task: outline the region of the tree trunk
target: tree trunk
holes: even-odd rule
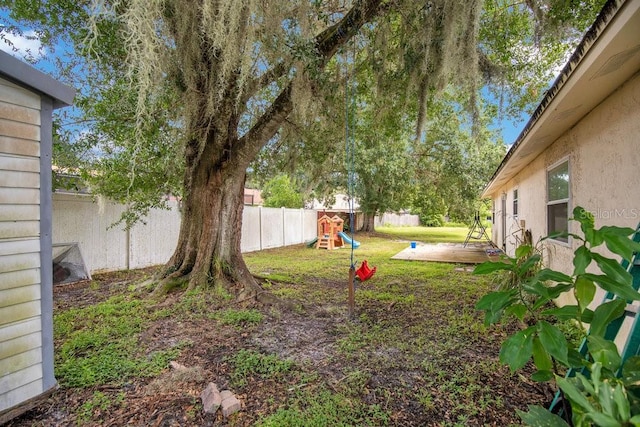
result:
[[[204,47],[194,66],[207,63],[210,76],[201,74],[199,80],[190,83],[185,89],[192,94],[185,99],[200,104],[198,108],[187,109],[189,113],[185,118],[187,133],[191,135],[185,149],[184,199],[180,234],[176,250],[168,263],[155,292],[161,295],[173,286],[188,283],[190,289],[209,284],[222,286],[233,292],[237,299],[255,298],[263,302],[273,302],[274,298],[263,292],[248,270],[241,253],[241,238],[244,186],[247,168],[263,146],[274,137],[283,122],[292,110],[292,83],[287,84],[264,112],[243,136],[238,135],[240,117],[245,108],[236,104],[239,98],[244,104],[259,90],[287,72],[287,68],[276,67],[249,84],[244,90],[238,86],[237,75],[230,76],[226,93],[222,100],[222,105],[213,112],[208,107],[206,92],[209,81],[215,77],[217,57]],[[344,43],[354,36],[360,27],[381,11],[381,0],[361,0],[337,23],[316,36],[316,48],[320,61],[316,64],[320,73],[329,60]]]
[[[229,152],[222,153],[214,148],[220,144],[210,141],[193,164],[187,163],[185,174],[185,195],[182,206],[182,219],[179,239],[175,252],[167,264],[158,293],[163,293],[172,286],[188,283],[188,289],[206,285],[222,286],[240,299],[256,296],[260,288],[248,269],[241,254],[241,237],[244,189],[246,164],[240,161],[243,156],[232,156]]]
[[[375,230],[375,213],[364,213],[363,221],[363,225],[361,229],[361,231],[366,232],[374,232]]]

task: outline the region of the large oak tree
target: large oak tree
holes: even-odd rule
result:
[[[423,82],[426,74],[441,79],[455,75],[457,82],[474,83],[477,56],[476,35],[481,5],[479,1],[463,2],[441,1],[424,4],[411,1],[359,0],[353,2],[265,1],[197,1],[175,0],[153,1],[132,0],[122,3],[102,4],[92,17],[99,34],[103,21],[120,23],[127,53],[128,71],[136,85],[138,137],[143,140],[149,123],[158,117],[158,107],[166,108],[166,93],[174,98],[171,108],[177,112],[175,120],[182,125],[184,169],[181,232],[175,253],[169,261],[160,286],[188,280],[190,288],[213,281],[234,290],[240,299],[261,293],[243,260],[240,249],[244,183],[248,166],[264,146],[278,136],[278,131],[286,121],[313,121],[312,98],[322,98],[335,82],[330,75],[340,67],[327,67],[335,54],[364,26],[377,37],[365,41],[383,63],[385,55],[397,55],[391,63],[400,65]],[[390,50],[386,44],[388,40],[401,40],[413,58],[403,66],[397,46]],[[428,50],[437,44],[438,51]]]
[[[508,65],[512,61],[491,51],[486,38],[484,47],[478,44],[483,2],[479,0],[352,0],[125,0],[81,1],[53,0],[48,2],[3,0],[0,5],[9,9],[13,17],[38,24],[45,41],[50,35],[69,36],[86,57],[96,61],[97,90],[98,96],[87,97],[86,107],[123,103],[133,107],[130,115],[113,120],[105,133],[126,142],[130,167],[124,177],[124,200],[131,196],[154,155],[175,159],[176,170],[182,170],[182,223],[178,244],[161,277],[159,290],[172,283],[189,282],[189,288],[213,282],[234,290],[238,298],[261,297],[260,289],[244,264],[240,249],[244,186],[247,168],[264,146],[283,136],[278,130],[293,124],[314,126],[322,112],[314,108],[335,89],[335,54],[359,33],[353,49],[366,50],[373,72],[406,82],[403,87],[418,100],[417,134],[422,133],[428,97],[450,84],[467,87],[472,111],[482,69],[484,78],[500,71],[493,63]],[[540,23],[557,2],[564,4],[564,10],[581,8],[583,2],[530,1],[520,4],[497,1],[487,2],[498,21],[515,14]],[[124,76],[131,82],[130,90],[121,91]],[[376,96],[385,96],[383,83]],[[115,148],[111,154],[120,155],[122,150]],[[106,117],[114,112],[103,107]],[[155,188],[165,188],[160,181]],[[132,130],[124,135],[122,129]]]

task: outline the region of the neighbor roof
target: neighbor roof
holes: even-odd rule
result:
[[[640,69],[640,0],[610,0],[606,4],[593,24],[587,32],[564,68],[544,97],[497,169],[483,192],[481,197],[489,197],[518,173],[564,133],[572,127]]]
[[[33,90],[52,99],[54,109],[70,105],[72,104],[75,93],[74,89],[65,85],[46,74],[36,69],[30,65],[22,61],[3,51],[0,51],[0,77],[4,77],[17,84],[23,86],[27,86]]]

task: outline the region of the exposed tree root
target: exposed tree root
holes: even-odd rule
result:
[[[265,305],[270,305],[282,307],[290,309],[292,308],[291,304],[284,301],[279,298],[272,293],[263,289],[258,283],[255,282],[248,285],[246,284],[238,295],[235,303],[240,303],[253,300],[257,303]]]
[[[150,294],[151,299],[161,299],[175,289],[181,288],[185,288],[184,293],[200,288],[209,289],[214,285],[221,286],[235,296],[234,305],[248,305],[255,304],[275,306],[287,309],[293,309],[294,305],[279,298],[272,293],[263,289],[253,276],[249,275],[245,280],[234,280],[221,274],[215,281],[205,280],[198,280],[192,275],[182,275],[179,270],[163,277],[163,273],[142,283],[137,287],[141,288],[153,285],[154,287]]]
[[[189,278],[183,277],[174,278],[168,277],[159,281],[154,289],[151,294],[151,298],[159,298],[163,297],[169,293],[172,289],[180,288],[184,286],[188,279]]]
[[[151,282],[156,282],[156,286],[151,293],[151,297],[157,299],[163,297],[173,289],[180,288],[189,280],[189,275],[183,270],[181,269],[168,274],[166,270],[151,280]]]

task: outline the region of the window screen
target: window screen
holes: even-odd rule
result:
[[[568,161],[566,161],[548,170],[547,175],[547,216],[548,234],[564,231],[568,231],[569,197],[569,166]],[[555,239],[568,243],[568,237],[560,237]]]

